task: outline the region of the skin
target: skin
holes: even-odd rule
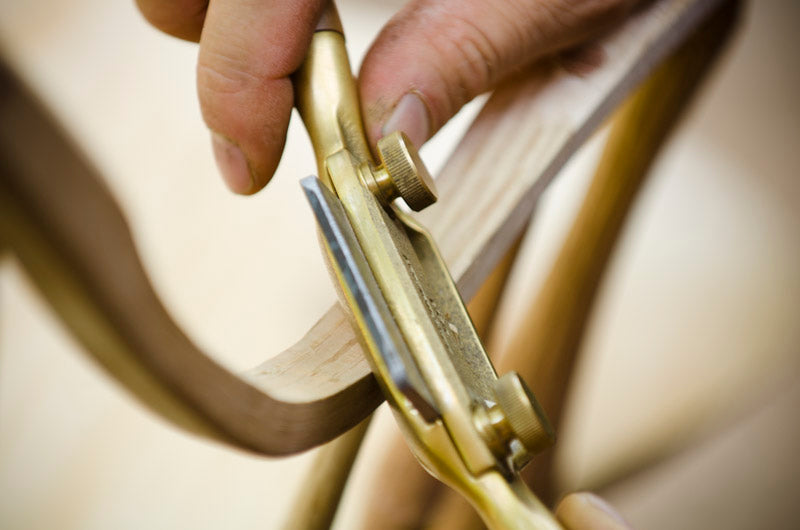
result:
[[[368,136],[373,146],[383,134],[402,129],[419,147],[469,101],[511,76],[523,75],[526,68],[544,56],[571,51],[623,19],[638,0],[410,0],[383,28],[364,59],[358,79],[363,115]],[[234,193],[253,194],[268,184],[279,162],[293,105],[293,89],[290,77],[302,62],[324,2],[319,0],[135,0],[147,21],[172,36],[200,43],[197,71],[197,90],[203,116],[210,131],[216,160],[227,185]],[[561,500],[555,514],[571,530],[614,530],[630,528],[610,506],[592,493],[574,493]],[[567,54],[566,68],[575,56]],[[579,66],[587,61],[572,61]]]
[[[472,98],[492,88],[508,76],[521,74],[536,59],[580,45],[622,19],[632,8],[637,0],[410,0],[381,31],[364,60],[358,79],[366,129],[372,145],[386,132],[402,129],[419,147]],[[153,25],[174,36],[201,43],[197,69],[197,88],[203,116],[210,130],[217,161],[226,183],[235,193],[252,194],[266,186],[280,160],[293,101],[291,75],[301,64],[324,0],[192,0],[137,0],[140,10]]]

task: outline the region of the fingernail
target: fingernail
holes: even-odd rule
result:
[[[395,107],[391,115],[382,128],[382,135],[390,134],[398,130],[404,132],[416,147],[420,147],[428,138],[430,127],[428,110],[425,104],[418,94],[410,92],[403,96]]]
[[[252,175],[246,158],[240,148],[221,134],[212,131],[212,144],[216,162],[226,184],[232,192],[239,194],[246,194],[251,192],[254,186]]]
[[[587,492],[583,492],[578,494],[582,499],[596,509],[602,512],[614,523],[619,527],[630,529],[631,527],[627,521],[608,503],[600,497],[594,494]]]

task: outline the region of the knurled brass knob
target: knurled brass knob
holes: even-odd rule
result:
[[[516,372],[509,372],[498,379],[495,386],[495,393],[497,404],[503,412],[508,426],[514,435],[531,455],[538,453],[554,443],[555,437],[554,431],[542,408],[529,388]]]
[[[409,207],[415,211],[419,211],[436,202],[437,195],[433,179],[420,158],[416,149],[406,135],[399,130],[380,139],[377,144],[377,148],[382,166],[391,181],[392,190],[388,192],[389,198],[402,197]],[[383,188],[389,183],[379,183],[379,187]]]

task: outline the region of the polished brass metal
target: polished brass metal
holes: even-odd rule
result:
[[[295,103],[306,126],[315,152],[320,179],[329,185],[326,163],[327,157],[344,149],[361,162],[374,163],[367,142],[362,122],[356,86],[353,79],[338,15],[331,2],[323,14],[309,47],[305,61],[294,77],[295,90]]]
[[[376,376],[414,454],[432,474],[466,496],[491,528],[560,528],[554,518],[526,487],[517,474],[517,466],[541,445],[547,431],[525,389],[514,376],[498,380],[445,265],[429,233],[392,200],[401,196],[412,209],[419,210],[437,200],[433,183],[414,147],[401,132],[389,135],[377,145],[382,164],[376,166],[366,142],[355,85],[345,51],[343,36],[327,13],[324,26],[313,37],[306,60],[296,76],[297,104],[314,146],[321,181],[329,192],[305,180],[304,186],[320,225],[331,269],[361,337]],[[481,410],[488,419],[480,422]]]
[[[412,210],[419,211],[436,202],[437,195],[433,178],[427,170],[410,140],[400,131],[396,131],[380,139],[377,144],[377,148],[382,165],[376,168],[362,169],[362,174],[365,178],[367,187],[386,205],[396,198],[401,197]]]
[[[531,391],[517,373],[511,372],[500,378],[497,383],[496,392],[499,407],[503,412],[514,436],[521,442],[530,453],[535,454],[543,450],[553,444],[555,440],[555,433],[544,412]]]
[[[521,444],[525,451],[515,450],[512,456],[515,467],[520,468],[526,464],[532,456],[542,451],[554,443],[555,439],[555,433],[542,408],[529,388],[516,372],[509,372],[498,379],[495,388],[497,403],[487,411],[491,426],[500,436],[503,443],[509,444],[516,440]]]

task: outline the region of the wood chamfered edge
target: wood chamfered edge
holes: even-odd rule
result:
[[[60,317],[95,358],[147,406],[181,427],[260,453],[278,455],[299,452],[331,439],[364,419],[382,400],[353,331],[339,306],[332,307],[298,344],[240,377],[227,371],[204,354],[180,330],[159,301],[138,258],[125,219],[97,174],[33,97],[5,67],[1,67],[0,86],[0,240],[13,249]],[[569,73],[556,62],[542,63],[533,76],[495,92],[436,181],[443,199],[421,217],[434,234],[465,299],[469,299],[525,225],[539,195],[558,170],[622,98],[711,11],[720,1],[663,0],[651,3],[601,43],[604,63],[583,75]]]
[[[360,352],[340,310],[330,311],[298,344],[246,378],[233,375],[199,350],[174,322],[157,297],[138,258],[129,229],[119,209],[97,173],[30,93],[5,67],[0,72],[0,239],[14,252],[64,323],[101,365],[150,408],[183,428],[261,453],[273,455],[289,454],[326,442],[367,416],[383,399],[367,368],[360,369]],[[320,337],[326,337],[320,352],[313,347]]]

